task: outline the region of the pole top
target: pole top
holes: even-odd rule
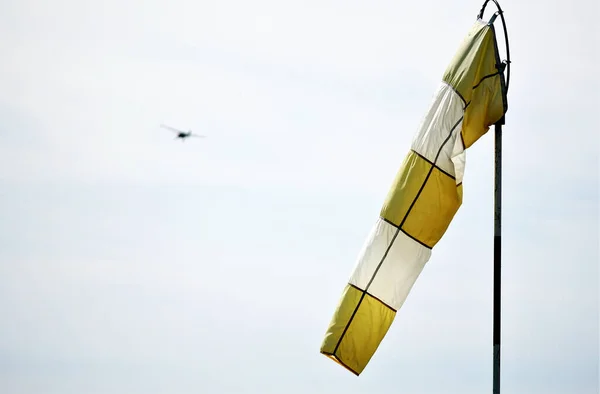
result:
[[[491,0],[495,5],[498,11],[495,12],[490,19],[489,23],[493,24],[498,15],[500,16],[502,23],[504,34],[505,39],[506,55],[506,59],[501,62],[506,66],[506,91],[508,91],[510,78],[510,63],[511,65],[509,46],[509,42],[506,24],[503,11],[500,6],[497,0]],[[485,0],[479,13],[476,18],[482,19],[486,8],[490,0]],[[505,70],[499,68],[499,72],[503,72]]]

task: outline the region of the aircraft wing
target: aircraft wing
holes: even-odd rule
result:
[[[186,133],[185,131],[174,128],[163,124],[159,125],[163,128],[164,128],[176,133]]]

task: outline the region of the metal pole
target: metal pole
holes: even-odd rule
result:
[[[500,368],[501,320],[501,181],[502,159],[502,125],[504,122],[504,117],[502,120],[495,124],[495,167],[494,190],[494,277],[493,304],[493,394],[500,394]]]
[[[501,195],[502,153],[502,126],[505,122],[504,115],[495,125],[495,165],[494,188],[494,251],[493,262],[494,266],[493,293],[493,394],[500,394],[501,341]],[[504,32],[507,58],[503,63],[506,67],[506,82],[504,88],[504,94],[506,95],[508,89],[510,77],[510,56],[508,35],[504,16],[501,8],[497,0],[492,0],[498,10],[491,19],[491,24],[497,15],[501,17]],[[486,7],[490,0],[485,0],[479,13],[477,18],[482,18]],[[498,69],[500,73],[504,73],[504,68],[498,64]]]

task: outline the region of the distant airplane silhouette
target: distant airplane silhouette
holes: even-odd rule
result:
[[[175,139],[180,138],[183,142],[186,138],[193,137],[205,138],[206,136],[203,135],[193,134],[191,130],[188,130],[188,132],[181,130],[162,124],[161,123],[161,127],[169,130],[175,133],[176,133],[176,135]]]

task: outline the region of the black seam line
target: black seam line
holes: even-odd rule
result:
[[[321,351],[322,354],[326,356],[330,356],[334,358],[336,362],[338,362],[341,366],[345,368],[357,376],[359,376],[359,374],[343,362],[338,356],[333,353],[325,352],[326,351]]]
[[[498,70],[497,72],[487,75],[481,78],[481,80],[475,85],[471,88],[474,90],[486,79],[493,77],[500,74]]]
[[[482,78],[472,89],[473,91],[480,86],[480,85],[485,79],[493,77],[497,75],[502,76],[502,75],[499,71],[492,74],[487,75],[483,77]],[[501,91],[503,88],[503,80],[501,77]],[[471,101],[470,100],[468,104],[467,102],[467,106],[470,105]],[[462,138],[462,132],[461,134],[461,140]],[[464,145],[464,139],[463,141],[463,147]],[[504,91],[501,92],[504,94]],[[503,99],[504,101],[504,96]],[[466,111],[466,106],[465,109]]]
[[[354,288],[359,291],[364,292],[368,293],[366,294],[368,295],[375,299],[394,312],[397,312],[397,310],[379,298],[375,296],[371,293],[364,291],[366,290],[361,289],[357,286],[351,283],[348,283],[348,285]]]
[[[364,297],[388,254],[403,225],[407,218],[410,211],[419,197],[433,170],[434,166],[431,167],[422,185],[405,215],[388,246],[380,262],[374,272],[363,293],[342,333],[334,350],[334,356],[337,351],[342,341],[360,306]],[[434,162],[436,162],[444,146],[450,138],[458,125],[463,120],[464,114],[463,114],[451,129],[448,136],[441,145],[436,155]]]
[[[460,183],[455,186],[458,187],[462,185],[463,184],[462,180]]]
[[[380,219],[387,223],[391,225],[398,230],[399,226],[389,220],[385,218],[380,216]]]
[[[413,201],[409,207],[402,221],[399,226],[401,228],[404,224],[409,214],[421,193],[435,167],[435,163],[436,163],[443,148],[447,142],[448,142],[457,126],[463,120],[464,114],[463,114],[451,129],[448,135],[439,148],[433,163],[425,179]]]
[[[410,238],[424,247],[430,250],[432,249],[432,247],[419,240],[410,234],[405,230],[403,228],[399,228],[401,232]]]
[[[503,119],[508,109],[507,94],[507,87],[504,75],[504,73],[499,70],[501,92],[502,92],[503,107],[504,113],[500,119]],[[490,27],[493,35],[494,49],[496,63],[496,67],[498,70],[498,65],[501,64],[500,56],[496,36],[495,28],[493,24]],[[506,42],[507,55],[509,58],[508,47],[508,39],[506,35]],[[502,16],[502,20],[504,28],[504,33],[506,34],[506,27],[504,23],[504,19]],[[511,67],[508,63],[506,67]]]
[[[448,82],[444,80],[442,80],[445,84],[451,88],[459,97],[462,101],[465,106],[463,109],[464,110],[468,104],[464,98],[458,90],[452,85]]]
[[[342,333],[339,338],[333,353],[336,353],[342,341],[358,310],[370,286],[387,255],[400,231],[401,230],[397,229],[381,260],[371,278],[364,290],[359,301],[356,306]]]
[[[388,220],[385,218],[381,217],[379,218],[391,225],[397,229],[400,229],[400,231],[413,240],[426,248],[431,250],[432,248],[423,242],[419,240],[410,234],[405,230],[399,227],[399,226]]]
[[[463,109],[464,111],[468,107],[471,102],[471,100],[467,103],[463,96],[451,85],[448,82],[444,81],[447,85],[451,87],[454,92],[459,96],[465,105]],[[472,90],[475,90],[485,79],[493,77],[500,74],[499,70],[497,72],[487,75],[481,78],[481,79],[477,84],[472,87]]]
[[[413,149],[410,150],[417,155],[422,159],[429,163],[429,164],[433,166],[441,172],[443,173],[454,180],[456,180],[455,176],[452,175],[447,172],[438,166],[436,165],[428,159]]]

